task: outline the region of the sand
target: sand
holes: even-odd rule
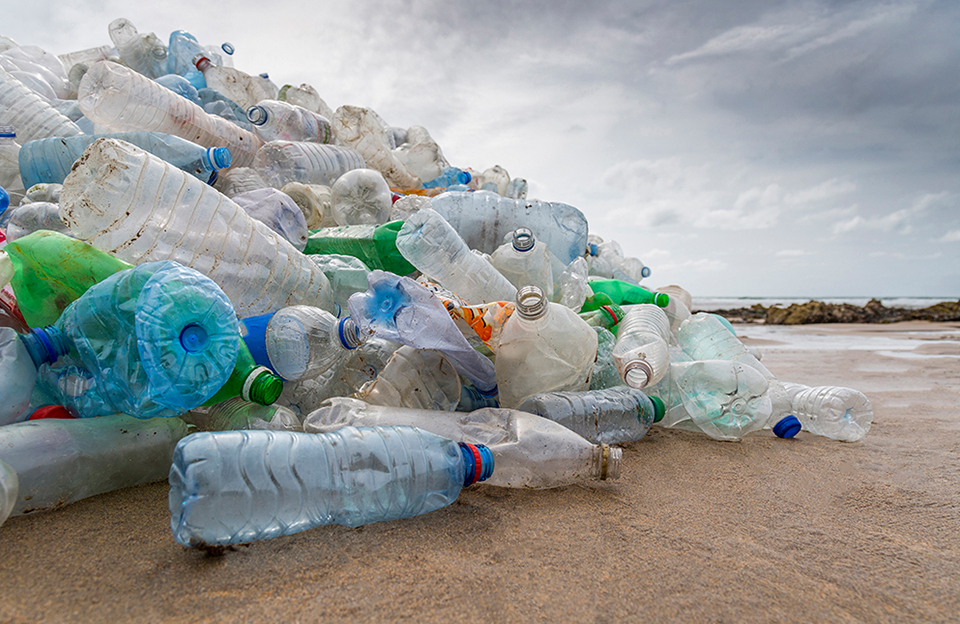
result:
[[[862,442],[847,444],[803,434],[787,441],[762,431],[736,443],[720,443],[701,435],[655,428],[641,441],[625,445],[622,479],[545,491],[517,491],[474,485],[449,507],[421,517],[356,528],[324,527],[210,556],[181,548],[170,536],[166,483],[155,484],[99,496],[54,511],[13,518],[0,528],[0,577],[3,581],[0,622],[377,622],[381,621],[584,622],[661,621],[706,622],[956,622],[960,612],[960,324],[911,322],[892,325],[829,325],[773,328],[737,326],[746,343],[762,350],[764,363],[782,380],[813,385],[845,385],[865,391],[876,409],[873,428]]]

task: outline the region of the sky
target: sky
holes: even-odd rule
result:
[[[481,171],[496,164],[529,182],[528,198],[568,203],[585,213],[592,233],[620,244],[626,255],[637,257],[653,271],[644,286],[679,284],[696,296],[854,297],[930,296],[960,299],[960,4],[954,0],[844,1],[709,0],[396,2],[352,0],[197,3],[172,0],[149,4],[91,0],[5,2],[2,34],[58,54],[109,44],[107,25],[120,16],[165,40],[174,29],[188,30],[203,44],[233,43],[235,67],[251,74],[266,72],[277,85],[311,83],[332,108],[347,104],[372,108],[393,127],[425,126],[452,165]]]

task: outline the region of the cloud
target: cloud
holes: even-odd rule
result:
[[[837,197],[849,194],[856,191],[858,187],[855,183],[848,179],[842,178],[833,178],[809,188],[793,193],[787,194],[784,199],[784,203],[792,205],[802,205],[810,203],[821,202],[833,199]]]
[[[942,237],[937,241],[942,242],[960,242],[960,229],[956,230],[952,230],[948,232]]]
[[[835,223],[832,230],[835,235],[842,234],[862,229],[874,230],[885,233],[902,235],[909,234],[914,231],[915,223],[922,222],[923,215],[935,207],[946,206],[955,203],[956,199],[953,195],[947,192],[927,193],[916,199],[910,206],[879,217],[867,218],[858,215],[850,219]]]
[[[800,257],[810,255],[807,251],[795,249],[784,249],[776,252],[775,256],[778,257],[789,258]]]

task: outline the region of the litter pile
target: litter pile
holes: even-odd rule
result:
[[[527,199],[527,183],[497,165],[480,171],[452,166],[424,126],[391,127],[371,109],[344,105],[333,111],[310,84],[282,86],[232,67],[232,45],[203,46],[187,31],[172,32],[167,43],[120,18],[109,25],[110,45],[57,56],[0,36],[0,370],[0,520],[133,485],[169,478],[171,525],[177,543],[206,548],[264,539],[334,522],[349,526],[418,515],[451,504],[464,486],[545,488],[620,477],[621,443],[642,438],[654,423],[732,441],[765,428],[787,438],[802,430],[848,442],[862,439],[872,422],[872,408],[861,392],[841,387],[808,387],[779,380],[717,315],[690,313],[690,294],[676,285],[651,290],[640,285],[651,271],[612,242],[590,234],[584,214],[568,204]]]

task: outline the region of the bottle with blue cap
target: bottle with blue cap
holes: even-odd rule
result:
[[[247,119],[253,126],[254,132],[265,142],[279,140],[309,142],[327,144],[333,141],[331,122],[326,118],[305,108],[282,101],[274,100],[262,100],[247,110],[246,115]]]
[[[851,388],[832,386],[811,387],[796,383],[778,382],[790,402],[789,408],[785,413],[782,409],[772,416],[771,422],[777,421],[772,430],[778,437],[785,438],[795,437],[801,429],[817,435],[841,441],[852,442],[862,439],[870,429],[873,419],[873,410],[870,401],[863,393]]]
[[[491,256],[491,264],[518,289],[527,285],[537,286],[544,292],[549,300],[553,301],[554,282],[549,251],[546,244],[536,238],[532,230],[526,227],[516,228],[510,236],[510,240],[496,249]]]
[[[471,180],[471,174],[456,167],[444,167],[441,171],[440,175],[428,181],[423,182],[423,188],[444,188],[456,185],[467,185]]]
[[[125,132],[101,135],[87,135],[74,137],[37,140],[26,143],[21,149],[19,155],[19,165],[22,178],[27,188],[39,183],[63,183],[71,168],[87,147],[100,138],[112,138],[132,144],[160,158],[205,183],[212,184],[217,178],[219,171],[229,167],[232,161],[229,149],[225,147],[206,148],[179,137],[158,132]]]
[[[296,381],[315,378],[348,356],[349,352],[360,346],[365,339],[355,321],[349,316],[339,319],[326,310],[308,306],[289,306],[270,314],[247,318],[241,321],[243,328],[243,339],[258,363],[269,367],[285,380]]]
[[[492,453],[482,445],[459,443],[414,427],[390,426],[386,427],[346,427],[324,434],[271,431],[237,431],[193,434],[180,441],[175,450],[169,476],[171,524],[174,539],[183,546],[197,548],[223,546],[279,537],[330,524],[352,527],[416,516],[445,507],[455,501],[463,488],[488,478],[495,472]]]

